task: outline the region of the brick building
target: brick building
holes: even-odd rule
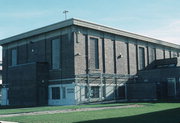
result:
[[[11,37],[0,41],[0,45],[3,46],[3,77],[4,93],[4,99],[10,105],[64,105],[77,104],[96,101],[111,100],[151,99],[166,98],[178,98],[179,90],[179,59],[177,58],[180,54],[180,46],[174,44],[151,38],[123,31],[100,25],[76,19],[70,19],[61,22]],[[166,77],[161,82],[160,74],[153,74],[153,79],[151,79],[151,73],[163,73],[163,70],[178,71]],[[166,83],[166,86],[158,86],[162,83]],[[169,80],[171,84],[167,85]],[[162,92],[161,96],[158,95]],[[163,64],[165,61],[167,64]]]

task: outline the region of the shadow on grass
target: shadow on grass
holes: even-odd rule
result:
[[[89,121],[85,121],[79,122],[77,123],[180,123],[180,108],[175,108],[177,109],[173,109],[161,111],[149,113],[144,114],[140,115],[131,116],[115,118],[103,119]]]

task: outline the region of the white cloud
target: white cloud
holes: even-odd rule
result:
[[[140,32],[141,34],[149,36],[155,38],[169,42],[179,44],[180,46],[180,20],[173,20],[175,21],[171,21],[169,24],[162,26],[164,27],[156,28],[157,29],[141,32]]]
[[[116,17],[106,17],[98,19],[101,21],[110,22],[112,23],[113,22],[128,21],[134,20],[138,20],[141,18],[135,17],[122,17],[124,18],[120,17],[118,18]]]

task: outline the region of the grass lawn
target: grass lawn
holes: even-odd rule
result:
[[[73,122],[80,123],[86,122],[93,123],[93,122],[112,123],[116,122],[123,123],[180,123],[180,103],[138,103],[144,107],[123,108],[121,109],[111,109],[95,111],[77,112],[68,113],[54,114],[45,115],[25,116],[12,117],[4,118],[0,118],[0,120],[13,121],[23,122],[30,123],[69,123]],[[119,103],[115,104],[111,104],[97,105],[92,105],[72,106],[57,106],[51,107],[53,106],[47,107],[32,108],[22,109],[16,109],[0,110],[1,115],[2,114],[6,114],[11,112],[14,113],[25,112],[22,110],[36,111],[55,110],[68,109],[77,108],[94,107],[113,106],[122,105],[126,105],[126,103]]]

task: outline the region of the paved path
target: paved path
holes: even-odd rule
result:
[[[24,113],[12,114],[0,115],[0,117],[10,117],[23,116],[38,115],[50,114],[63,113],[75,112],[88,111],[95,111],[99,110],[112,109],[118,109],[125,108],[138,107],[142,107],[142,105],[128,105],[124,106],[120,106],[106,107],[102,107],[90,108],[86,108],[72,109],[59,110],[49,111],[44,111],[32,112]]]
[[[4,121],[0,121],[0,123],[17,123],[19,122],[14,122]]]

